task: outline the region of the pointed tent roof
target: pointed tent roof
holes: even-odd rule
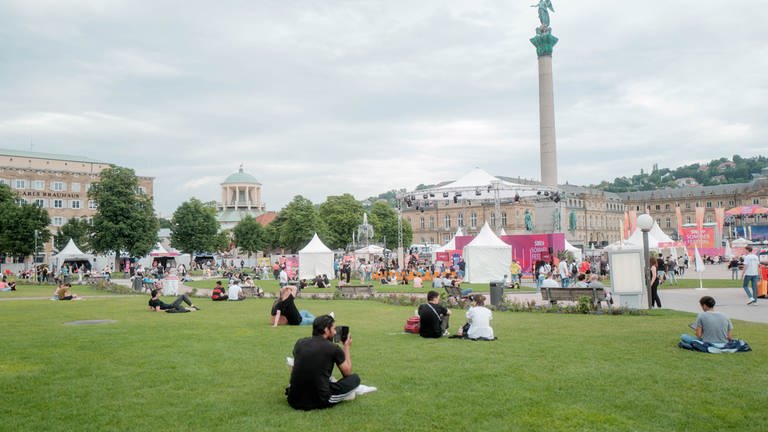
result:
[[[316,232],[313,237],[309,243],[305,247],[298,252],[300,253],[333,253],[331,249],[330,249],[321,241]]]
[[[507,244],[498,237],[492,230],[489,226],[487,221],[485,223],[476,237],[468,244],[464,247],[484,247],[503,248],[507,248],[511,250],[511,246]]]
[[[516,198],[535,196],[543,191],[554,193],[558,188],[542,185],[526,185],[503,180],[479,168],[475,168],[456,180],[436,187],[409,192],[415,196],[421,195],[422,199],[428,201],[446,200],[451,192],[455,194],[459,193],[464,194],[463,199],[492,199],[498,193],[499,198]]]
[[[374,245],[369,245],[369,246],[358,249],[353,252],[356,254],[361,254],[380,255],[384,253],[385,249],[380,246]]]
[[[456,237],[458,236],[462,236],[464,235],[462,230],[461,227],[459,227],[453,237],[445,244],[437,248],[433,251],[433,253],[442,252],[449,250],[455,250],[456,248]]]
[[[161,244],[162,243],[157,242],[155,246],[149,255],[152,257],[172,257],[177,256],[180,254],[177,252],[170,252],[164,248]]]
[[[88,259],[92,258],[92,255],[83,253],[77,246],[71,237],[68,242],[64,248],[56,254],[56,257],[66,260],[67,259]]]
[[[665,233],[654,220],[654,224],[652,228],[649,233],[653,235],[657,239],[659,243],[674,243],[674,241]]]

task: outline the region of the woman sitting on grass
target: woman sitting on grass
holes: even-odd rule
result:
[[[315,318],[312,314],[305,310],[299,311],[295,304],[295,299],[297,291],[296,286],[288,285],[281,289],[279,297],[273,305],[271,312],[273,327],[280,324],[297,325],[312,325]]]
[[[55,296],[60,300],[79,300],[82,299],[75,294],[68,293],[70,288],[71,288],[71,284],[60,284],[55,292]]]
[[[485,307],[484,303],[486,299],[484,295],[479,294],[472,297],[472,305],[466,313],[468,323],[461,328],[457,334],[457,336],[475,340],[495,340],[494,333],[490,323],[492,319],[492,311]]]

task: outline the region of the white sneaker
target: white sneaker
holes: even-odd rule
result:
[[[335,315],[333,311],[331,311],[328,315],[331,317],[335,319]]]
[[[356,396],[356,392],[354,391],[352,391],[346,396],[341,400],[345,401],[349,401],[354,400]]]
[[[752,298],[750,298],[750,299],[747,304],[747,305],[751,305],[756,303],[756,299]]]
[[[355,389],[354,393],[357,395],[360,395],[372,392],[377,391],[377,388],[372,386],[368,386],[361,384]]]

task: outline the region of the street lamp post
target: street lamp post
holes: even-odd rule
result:
[[[644,267],[644,274],[645,286],[648,302],[648,308],[652,309],[652,302],[650,280],[650,268],[649,261],[650,257],[649,248],[649,241],[648,232],[652,229],[654,221],[652,217],[647,213],[640,215],[637,219],[638,228],[643,232],[643,245]]]

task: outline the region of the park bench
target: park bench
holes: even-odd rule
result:
[[[243,294],[247,297],[261,297],[265,294],[264,293],[263,289],[262,289],[257,286],[252,286],[254,287],[241,287],[242,289]]]
[[[463,295],[461,289],[458,287],[449,286],[451,287],[444,287],[445,290],[449,298],[454,298],[452,299],[459,300],[468,297]]]
[[[373,285],[341,285],[336,287],[340,292],[343,297],[360,297],[358,296],[368,297],[373,296],[375,293]]]
[[[88,284],[94,284],[94,285],[100,282],[100,281],[104,281],[108,280],[103,275],[99,274],[93,274],[91,275],[90,275],[85,278],[85,282]]]
[[[580,297],[589,297],[596,308],[600,308],[601,302],[606,301],[606,294],[603,288],[599,288],[595,287],[591,288],[560,288],[562,287],[555,288],[541,287],[542,300],[548,301],[552,304],[555,304],[559,301],[570,301],[577,302]]]

